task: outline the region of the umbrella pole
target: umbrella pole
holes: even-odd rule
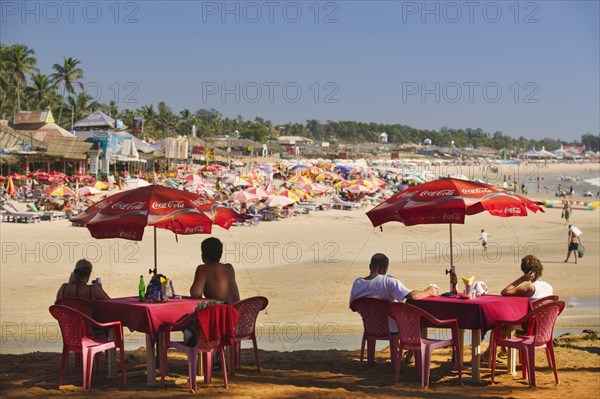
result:
[[[450,286],[449,284],[451,294],[456,294],[457,290],[456,286],[458,281],[457,278],[455,271],[455,267],[453,261],[453,246],[452,229],[452,225],[450,222],[449,226],[450,240],[450,250],[451,262],[451,266],[450,270],[446,270],[446,274],[450,274]]]
[[[157,273],[157,240],[156,231],[156,227],[154,227],[154,268],[153,272],[155,276]]]

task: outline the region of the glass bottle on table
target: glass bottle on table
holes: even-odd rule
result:
[[[140,278],[138,287],[139,301],[142,302],[145,300],[145,285],[143,277],[143,275],[140,275]]]

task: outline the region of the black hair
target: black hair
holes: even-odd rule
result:
[[[202,257],[204,262],[210,262],[212,263],[220,261],[223,251],[223,245],[219,238],[211,237],[204,240],[201,245]]]
[[[387,256],[381,253],[377,253],[372,256],[369,267],[372,272],[386,271],[389,265],[389,260]]]

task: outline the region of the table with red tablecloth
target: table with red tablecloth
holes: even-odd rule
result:
[[[104,322],[119,320],[123,326],[135,331],[146,333],[147,378],[149,384],[154,384],[156,375],[154,345],[158,340],[158,336],[161,331],[161,326],[166,322],[172,323],[193,311],[200,300],[199,299],[185,298],[179,299],[173,298],[168,301],[155,303],[145,302],[139,302],[137,297],[126,297],[95,301],[95,314],[98,320]]]
[[[458,319],[459,329],[468,329],[472,331],[472,376],[473,380],[479,380],[480,346],[482,338],[485,332],[493,328],[497,320],[518,320],[524,316],[533,309],[528,297],[510,297],[494,295],[485,295],[471,299],[462,299],[458,297],[446,297],[440,296],[408,301],[409,303],[426,311],[440,319]],[[509,359],[509,371],[514,373],[514,352]]]

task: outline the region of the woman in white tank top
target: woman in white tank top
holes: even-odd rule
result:
[[[521,262],[521,269],[524,274],[508,285],[501,291],[501,295],[506,296],[519,296],[528,297],[531,301],[551,295],[553,295],[553,287],[548,283],[541,280],[543,272],[543,265],[534,255],[526,255]]]

